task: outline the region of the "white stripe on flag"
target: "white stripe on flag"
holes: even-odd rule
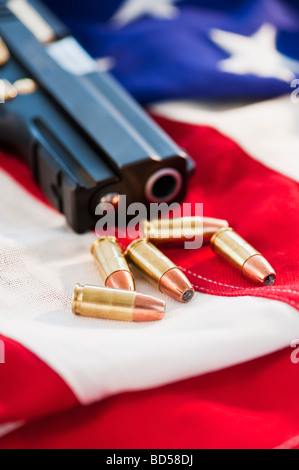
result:
[[[242,362],[271,352],[289,345],[293,339],[299,337],[299,316],[296,310],[282,302],[251,297],[223,298],[197,293],[193,302],[184,306],[167,299],[167,314],[164,321],[151,324],[136,324],[106,321],[76,317],[71,312],[71,299],[75,283],[99,284],[99,275],[90,253],[90,246],[95,237],[91,234],[77,235],[67,228],[64,218],[32,197],[0,170],[1,201],[0,206],[0,268],[1,272],[0,293],[0,333],[19,342],[35,353],[62,377],[82,403],[89,403],[114,393],[157,386]],[[139,279],[137,283],[138,290],[160,296],[154,288]]]
[[[291,103],[291,88],[290,95],[251,104],[241,103],[237,104],[213,102],[179,101],[168,102],[152,105],[151,111],[159,115],[178,121],[194,124],[211,126],[232,139],[237,143],[251,156],[265,165],[299,182],[299,104]]]

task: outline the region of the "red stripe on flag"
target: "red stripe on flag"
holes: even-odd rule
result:
[[[277,272],[277,283],[272,287],[257,287],[242,279],[239,273],[225,262],[212,253],[210,247],[204,247],[200,250],[167,250],[167,254],[185,269],[198,290],[209,294],[230,296],[251,295],[265,297],[284,301],[299,310],[299,210],[299,188],[298,183],[266,167],[246,154],[235,142],[211,128],[170,121],[162,118],[157,118],[158,123],[195,159],[197,166],[195,174],[190,182],[187,198],[187,202],[202,202],[204,206],[204,215],[227,219],[233,228],[267,258]]]
[[[10,339],[0,335],[0,340],[4,342],[5,354],[5,363],[0,365],[0,424],[10,422],[29,420],[43,416],[51,413],[60,411],[79,404],[73,393],[62,378],[32,353],[18,343]]]
[[[6,152],[0,150],[0,167],[5,171],[17,182],[25,189],[42,202],[49,205],[46,198],[39,187],[35,182],[32,175],[31,171],[26,163],[20,158],[15,155],[6,153]]]
[[[154,448],[273,448],[281,445],[298,447],[296,438],[299,434],[299,405],[297,394],[299,383],[298,365],[292,364],[289,349],[275,354],[218,372],[151,390],[122,394],[88,407],[78,407],[65,413],[34,422],[1,439],[0,448],[98,448],[111,449]],[[46,387],[56,388],[49,383],[40,382],[38,395],[49,394]],[[31,402],[28,397],[28,407]]]

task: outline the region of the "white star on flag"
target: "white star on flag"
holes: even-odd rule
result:
[[[252,74],[266,78],[274,78],[288,82],[295,78],[293,71],[287,66],[283,55],[278,52],[276,48],[276,42],[277,30],[272,24],[263,24],[258,31],[251,36],[246,36],[217,29],[213,29],[210,36],[213,42],[232,56],[221,61],[217,64],[222,71],[241,75],[246,74]]]
[[[111,19],[111,21],[124,25],[129,23],[144,15],[148,15],[159,18],[163,18],[170,19],[175,17],[178,13],[179,9],[172,4],[183,0],[127,0],[123,2],[119,9],[113,16]]]

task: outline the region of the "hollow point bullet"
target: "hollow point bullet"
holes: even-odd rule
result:
[[[116,238],[107,236],[106,237],[102,237],[95,241],[91,248],[91,252],[95,259],[102,278],[106,287],[135,291],[135,284],[133,274],[132,274]]]
[[[229,223],[225,220],[205,217],[180,217],[182,218],[165,219],[143,220],[140,225],[141,238],[146,238],[156,244],[170,243],[175,244],[180,244],[191,240],[201,236],[203,243],[208,243],[213,235],[222,228],[229,227]]]
[[[142,238],[132,242],[127,249],[125,254],[128,261],[135,265],[144,276],[158,286],[159,290],[163,293],[171,297],[180,302],[185,303],[191,300],[194,295],[194,288],[182,271],[168,258],[157,248],[146,239]]]
[[[233,266],[240,270],[245,279],[255,284],[267,286],[272,286],[276,280],[276,274],[274,270],[267,260],[257,251],[242,238],[231,228],[223,228],[214,235],[211,240],[211,246],[214,252],[230,263]]]
[[[72,303],[72,310],[74,314],[92,318],[106,319],[118,321],[137,322],[148,322],[162,320],[165,313],[165,302],[150,296],[127,290],[113,289],[105,287],[86,286],[82,286],[78,284],[75,288]]]

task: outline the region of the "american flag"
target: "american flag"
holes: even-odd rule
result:
[[[197,166],[189,185],[186,202],[203,202],[205,216],[227,219],[234,228],[266,257],[277,272],[277,283],[268,289],[252,286],[206,247],[196,251],[164,250],[187,274],[197,290],[194,300],[184,307],[168,299],[165,321],[147,326],[78,318],[71,315],[71,297],[75,283],[99,284],[99,275],[89,252],[95,234],[76,235],[68,228],[64,217],[51,208],[34,182],[28,167],[16,156],[0,151],[0,437],[0,448],[299,448],[299,405],[297,400],[299,357],[296,349],[299,345],[299,104],[297,100],[299,69],[299,6],[295,0],[113,0],[105,3],[93,0],[46,0],[47,4],[66,22],[76,37],[95,59],[102,70],[109,70],[148,111],[170,136],[195,159]],[[157,296],[157,291],[138,277],[137,286],[139,291]]]

